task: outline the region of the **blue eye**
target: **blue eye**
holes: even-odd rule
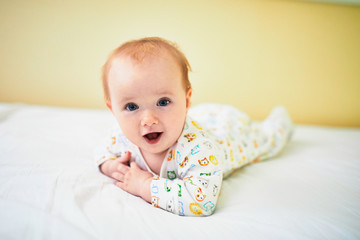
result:
[[[138,109],[139,108],[138,105],[137,105],[133,103],[130,103],[126,105],[125,108],[126,110],[130,111],[134,111]]]
[[[157,102],[157,106],[161,106],[162,107],[167,106],[170,102],[170,100],[166,99],[160,99],[158,103]]]

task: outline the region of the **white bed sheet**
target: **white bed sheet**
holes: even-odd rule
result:
[[[35,106],[31,105],[1,103],[0,108],[0,239],[196,239],[214,239],[219,237],[230,239],[360,239],[360,129],[352,128],[332,128],[297,125],[293,139],[284,152],[275,159],[245,167],[237,171],[224,182],[217,208],[213,216],[200,218],[192,217],[180,217],[156,208],[114,186],[112,180],[100,174],[93,165],[93,148],[107,136],[114,121],[108,111]]]

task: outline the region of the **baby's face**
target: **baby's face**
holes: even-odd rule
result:
[[[108,76],[109,89],[111,102],[107,102],[107,106],[112,111],[125,135],[131,142],[138,146],[145,158],[151,155],[163,158],[171,146],[176,143],[183,129],[186,116],[190,103],[191,93],[191,89],[186,92],[183,85],[182,75],[179,66],[169,54],[163,54],[160,56],[145,58],[143,62],[137,63],[127,56],[120,57],[114,60]]]

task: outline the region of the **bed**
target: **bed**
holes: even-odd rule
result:
[[[0,103],[0,239],[177,239],[268,239],[360,239],[360,129],[297,125],[293,138],[286,149],[275,159],[247,166],[235,172],[224,182],[216,211],[212,216],[199,218],[195,217],[180,217],[153,207],[142,200],[127,193],[116,187],[111,179],[99,174],[93,162],[93,150],[109,133],[114,121],[110,113],[104,110],[75,109],[10,103]]]

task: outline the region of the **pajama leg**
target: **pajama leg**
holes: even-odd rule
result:
[[[205,128],[209,130],[215,137],[224,151],[223,167],[224,173],[224,177],[228,176],[233,170],[246,165],[250,163],[267,159],[275,155],[280,152],[288,141],[293,130],[293,125],[285,108],[281,107],[274,108],[268,117],[262,122],[252,122],[247,114],[231,106],[218,104],[201,104],[190,109],[188,114]]]
[[[254,132],[257,132],[256,137],[258,144],[258,156],[257,160],[261,161],[272,157],[276,155],[283,149],[286,144],[290,139],[293,131],[293,124],[286,109],[283,107],[275,107],[272,111],[268,117],[262,122],[257,124],[253,124],[251,127]]]

